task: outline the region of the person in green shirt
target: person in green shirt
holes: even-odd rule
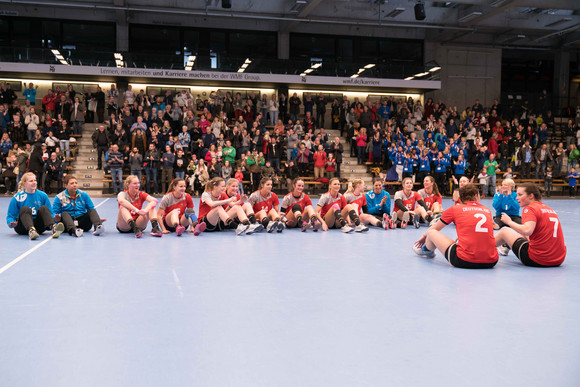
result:
[[[264,157],[262,153],[258,154],[257,150],[254,149],[251,154],[251,155],[247,157],[247,163],[251,177],[252,185],[254,191],[258,189],[260,180],[261,167],[265,165],[265,161]]]
[[[580,157],[580,152],[574,144],[570,144],[568,150],[567,149],[568,161],[568,171],[569,171],[577,166],[578,160]]]
[[[495,154],[491,153],[489,159],[485,161],[484,166],[486,170],[486,174],[490,177],[488,183],[489,190],[489,194],[492,198],[495,194],[496,184],[496,173],[500,170],[497,168],[498,164],[495,160]]]
[[[226,140],[225,145],[225,146],[222,151],[224,159],[224,161],[228,161],[233,165],[235,164],[236,156],[236,150],[232,145],[230,140]]]

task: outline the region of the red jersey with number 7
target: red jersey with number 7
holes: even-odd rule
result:
[[[498,261],[498,253],[493,232],[493,220],[491,211],[482,204],[475,202],[468,202],[461,204],[455,205],[444,211],[440,219],[445,224],[455,223],[458,238],[456,251],[458,257],[465,261],[476,263],[492,263]]]
[[[563,233],[558,216],[554,210],[539,201],[537,201],[525,207],[522,213],[522,224],[531,221],[536,222],[536,226],[533,232],[529,237],[529,241],[528,256],[535,262],[539,264],[548,266],[559,265],[564,261],[567,251],[564,241]]]

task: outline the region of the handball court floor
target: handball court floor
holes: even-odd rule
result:
[[[286,230],[281,234],[260,234],[236,237],[233,231],[155,238],[146,233],[141,240],[115,231],[116,199],[94,198],[101,217],[107,219],[105,236],[95,238],[90,233],[79,239],[64,234],[55,241],[46,234],[35,242],[17,235],[4,224],[9,198],[1,198],[0,208],[3,224],[0,228],[0,378],[2,386],[469,386],[580,386],[580,202],[568,200],[546,201],[559,213],[569,253],[563,267],[547,269],[523,267],[512,253],[491,270],[474,271],[452,268],[439,253],[434,259],[418,258],[410,248],[424,230],[372,230],[365,234],[319,233]],[[448,226],[444,233],[455,236],[454,226]]]

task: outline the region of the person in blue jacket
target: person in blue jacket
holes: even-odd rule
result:
[[[381,220],[385,220],[389,220],[389,216],[391,212],[391,201],[390,194],[383,189],[383,180],[379,177],[373,177],[373,189],[365,194],[367,202],[367,209],[369,214],[374,216]],[[389,224],[389,222],[385,221],[384,224]]]
[[[52,230],[52,237],[57,239],[64,230],[64,225],[60,223],[55,224],[50,208],[51,204],[47,194],[43,191],[37,190],[37,184],[36,175],[30,171],[22,175],[18,191],[12,198],[9,205],[6,218],[8,226],[16,231],[20,235],[29,235],[30,240],[36,240],[46,230]]]
[[[78,189],[78,180],[72,175],[67,175],[64,180],[66,189],[56,196],[53,203],[52,210],[56,220],[62,220],[66,231],[72,236],[81,237],[83,233],[88,231],[94,226],[93,236],[103,235],[104,229],[101,220],[89,195],[84,191]]]
[[[521,225],[520,206],[517,200],[517,194],[515,191],[515,182],[511,179],[504,179],[493,198],[493,207],[496,213],[494,220],[499,227],[499,228],[508,227],[501,219],[501,215],[505,213],[515,222]]]

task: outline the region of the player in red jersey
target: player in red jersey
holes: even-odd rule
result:
[[[395,203],[394,208],[395,212],[393,216],[394,221],[391,228],[406,228],[408,221],[412,215],[415,228],[419,228],[421,218],[428,222],[432,221],[432,216],[429,212],[427,205],[419,193],[412,190],[413,188],[413,180],[409,177],[403,178],[402,185],[403,189],[395,193],[394,200]]]
[[[442,197],[439,191],[438,186],[435,180],[432,176],[428,175],[423,180],[423,188],[418,191],[421,196],[426,204],[428,209],[427,213],[432,219],[428,224],[422,217],[420,220],[421,223],[425,223],[428,225],[434,224],[443,212],[442,201]]]
[[[368,213],[367,202],[365,192],[365,185],[362,179],[354,179],[349,185],[349,187],[344,195],[346,202],[355,208],[354,209],[360,220],[360,224],[354,228],[356,232],[367,232],[369,228],[364,225],[369,224],[377,227],[389,229],[383,223],[383,221]]]
[[[552,267],[561,265],[565,259],[567,251],[559,218],[555,211],[541,202],[542,196],[538,187],[532,183],[524,183],[517,188],[517,200],[523,209],[521,224],[516,223],[507,214],[502,214],[501,219],[508,226],[501,229],[495,236],[496,242],[502,255],[507,255],[510,248],[525,266],[544,267]]]
[[[142,232],[147,226],[150,219],[152,226],[151,236],[161,236],[161,232],[157,218],[157,212],[154,210],[157,204],[157,200],[145,192],[140,191],[140,181],[138,177],[134,175],[130,175],[125,179],[124,186],[125,190],[119,193],[117,197],[119,209],[116,227],[119,232],[124,233],[129,233],[133,232],[138,239],[142,236]],[[145,202],[149,203],[143,208]]]
[[[268,233],[275,231],[280,233],[284,230],[285,226],[281,219],[279,208],[279,200],[276,194],[272,190],[272,179],[268,177],[263,177],[260,182],[260,188],[251,194],[248,201],[253,207],[257,219],[266,229]]]
[[[340,192],[340,182],[338,178],[332,178],[329,182],[329,191],[321,196],[317,204],[315,211],[323,221],[323,230],[327,230],[331,228],[340,228],[342,232],[348,233],[354,231],[354,228],[348,225],[345,219],[346,215],[355,210],[352,205],[346,203],[346,200]]]
[[[229,178],[226,184],[225,194],[227,198],[234,197],[237,199],[233,202],[223,206],[226,211],[235,206],[240,206],[244,213],[250,224],[249,228],[245,232],[247,235],[265,230],[262,224],[256,221],[256,217],[252,205],[247,202],[247,196],[239,193],[239,181],[234,178]],[[233,217],[239,223],[241,222],[236,212]],[[237,228],[235,232],[239,232]]]
[[[289,228],[299,227],[304,232],[311,228],[315,231],[320,230],[323,226],[323,220],[314,210],[310,197],[303,192],[304,188],[304,181],[300,178],[295,178],[292,184],[292,191],[282,198],[281,211],[287,217],[286,226]]]
[[[458,186],[458,189],[454,190],[452,197],[453,200],[455,204],[459,204],[461,203],[459,195],[459,189],[465,186],[465,185],[473,183],[475,176],[472,177],[470,181],[466,176],[462,176],[459,181],[458,183],[454,176],[453,178],[454,184]]]
[[[200,217],[207,225],[207,231],[222,231],[228,228],[230,229],[236,227],[236,235],[244,235],[250,226],[250,222],[239,204],[240,201],[237,195],[228,196],[225,192],[226,188],[225,180],[220,177],[215,177],[206,184],[205,191],[201,196],[200,205]],[[240,223],[236,225],[234,221],[235,218],[239,219]]]
[[[186,229],[191,225],[199,228],[197,235],[206,228],[204,223],[197,223],[197,219],[193,220],[194,213],[193,208],[194,208],[193,201],[190,195],[185,192],[186,188],[186,183],[184,179],[180,178],[176,178],[172,182],[166,195],[164,195],[159,206],[158,213],[158,217],[162,219],[160,224],[163,233],[176,232],[176,236],[181,236]]]
[[[440,250],[451,264],[456,267],[474,269],[492,268],[497,263],[498,257],[493,230],[493,220],[491,210],[479,203],[480,196],[477,188],[470,183],[459,190],[462,203],[448,208],[441,217],[415,244],[413,249],[418,255],[426,257],[435,257],[435,249]],[[456,223],[457,243],[439,231],[452,222]]]

